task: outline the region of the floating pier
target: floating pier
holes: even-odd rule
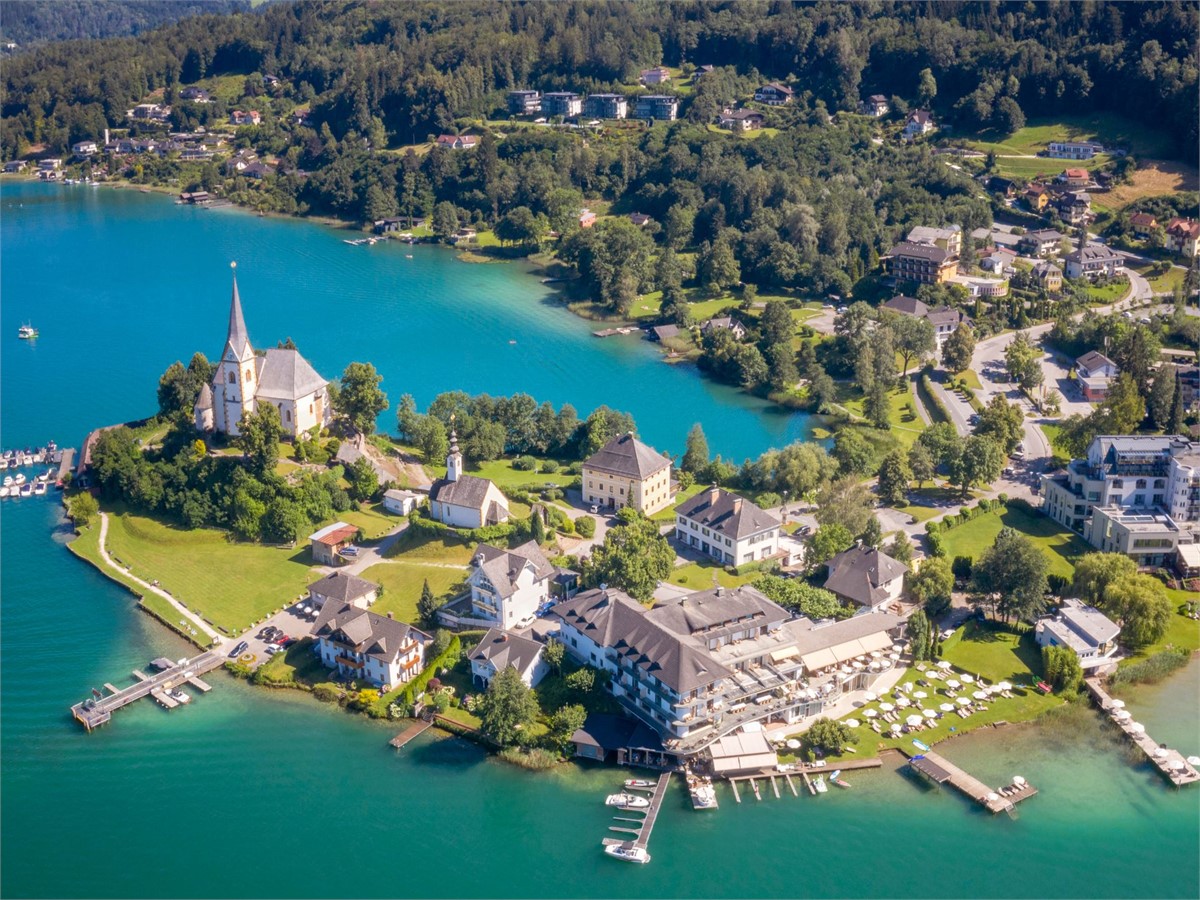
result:
[[[389,741],[389,745],[396,749],[400,749],[419,735],[431,727],[432,723],[428,721],[420,720],[415,722],[402,732],[398,734]]]
[[[198,677],[221,666],[225,658],[219,650],[210,650],[194,658],[173,664],[152,676],[136,670],[131,673],[135,680],[134,684],[119,690],[109,683],[103,685],[111,692],[106,696],[94,690],[95,698],[76,704],[70,708],[71,715],[89,731],[110,721],[113,712],[146,696],[151,696],[162,706],[171,709],[180,704],[167,695],[166,691],[172,690],[185,683],[191,683],[204,692],[210,687]]]
[[[653,789],[649,807],[645,812],[645,817],[641,821],[622,817],[615,817],[616,821],[633,822],[638,822],[637,828],[628,828],[621,826],[610,826],[610,830],[637,835],[631,840],[624,840],[616,838],[604,838],[601,843],[606,846],[630,844],[641,849],[646,850],[658,814],[666,794],[671,778],[671,772],[665,772],[659,779],[657,784]]]
[[[626,326],[622,327],[608,328],[594,331],[593,335],[600,338],[603,338],[620,335],[626,335],[640,331],[639,328],[632,326]]]
[[[1135,728],[1138,724],[1131,720],[1125,723],[1117,722],[1114,718],[1114,723],[1146,756],[1159,772],[1176,786],[1193,783],[1200,780],[1200,772],[1178,751],[1166,747],[1157,743],[1143,729]],[[1124,703],[1114,703],[1114,698],[1109,695],[1098,677],[1085,678],[1085,685],[1102,712],[1111,717],[1118,709],[1123,708]]]
[[[1013,810],[1016,803],[1035,795],[1038,791],[1027,782],[1019,779],[1009,786],[999,789],[993,789],[949,761],[939,754],[931,750],[909,758],[909,766],[939,784],[948,784],[994,813]]]

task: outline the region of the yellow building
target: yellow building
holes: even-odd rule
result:
[[[631,432],[614,438],[584,462],[582,469],[582,493],[586,503],[607,509],[618,509],[625,506],[631,506],[648,516],[670,505],[672,498],[671,475],[671,460],[636,439]]]

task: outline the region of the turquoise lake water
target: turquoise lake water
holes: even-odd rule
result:
[[[127,684],[130,670],[159,655],[182,656],[189,648],[135,608],[130,595],[69,554],[60,510],[52,497],[0,502],[0,892],[5,897],[621,896],[1197,897],[1200,893],[1200,790],[1174,791],[1145,764],[1131,764],[1096,715],[1085,714],[1067,728],[1017,728],[958,738],[944,752],[974,774],[995,784],[1021,773],[1040,789],[1014,819],[986,815],[949,790],[931,789],[892,768],[850,775],[851,791],[739,803],[721,786],[716,813],[693,813],[682,790],[672,793],[653,832],[650,866],[623,866],[599,852],[611,818],[601,799],[622,779],[618,771],[572,766],[536,775],[495,762],[468,742],[426,736],[398,753],[385,745],[395,730],[294,694],[267,693],[214,672],[213,692],[170,714],[149,703],[133,704],[92,736],[72,722],[66,709],[104,681]],[[551,385],[540,362],[513,365],[501,385],[489,383],[461,350],[444,371],[432,334],[445,327],[493,368],[506,357],[508,339],[552,341],[565,354],[554,402],[625,405],[637,414],[644,433],[664,447],[680,450],[689,417],[659,434],[651,429],[653,403],[703,409],[712,387],[662,364],[635,342],[598,341],[562,310],[539,303],[539,285],[498,266],[467,266],[429,248],[393,261],[424,273],[410,301],[378,299],[395,270],[383,264],[392,248],[348,248],[327,230],[301,223],[179,209],[157,197],[97,190],[6,186],[0,194],[0,387],[3,445],[80,439],[89,426],[147,413],[160,369],[198,346],[216,354],[227,300],[227,260],[237,257],[250,332],[260,344],[291,334],[324,374],[336,374],[349,358],[375,359],[395,395],[407,386],[423,404],[441,389],[508,391]],[[1200,663],[1163,684],[1128,693],[1130,708],[1154,736],[1189,753],[1200,750]],[[757,413],[716,389],[717,419],[736,419],[713,449],[752,455],[798,424]],[[394,314],[357,348],[350,323],[404,302],[462,296],[462,315]],[[670,393],[623,404],[626,366]],[[15,327],[28,318],[43,329],[38,347],[18,343]],[[499,314],[504,303],[529,305],[520,326]],[[318,341],[337,338],[338,353],[319,350]],[[589,389],[587,370],[605,374]]]

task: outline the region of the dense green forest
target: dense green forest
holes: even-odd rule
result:
[[[134,35],[196,15],[226,13],[250,8],[248,0],[5,0],[0,17],[0,36],[23,47],[54,41]]]

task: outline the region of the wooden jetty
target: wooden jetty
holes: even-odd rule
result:
[[[645,817],[638,824],[637,828],[628,828],[620,826],[610,826],[610,830],[634,834],[633,840],[625,840],[614,838],[604,838],[601,843],[606,846],[631,844],[642,849],[647,848],[653,828],[667,791],[671,778],[671,772],[665,772],[660,778],[653,790],[653,794],[650,799],[650,806],[645,812]],[[636,822],[639,820],[617,817],[617,821]]]
[[[432,723],[428,721],[417,720],[402,732],[398,734],[389,741],[390,746],[396,749],[400,749],[410,742],[416,737],[431,727]]]
[[[219,650],[210,650],[194,658],[175,664],[150,677],[135,669],[131,674],[137,679],[133,685],[120,690],[106,682],[105,687],[113,693],[79,703],[70,708],[71,715],[89,731],[110,721],[113,712],[143,697],[150,696],[169,710],[180,704],[164,693],[217,668],[223,664],[225,658]]]
[[[807,772],[802,772],[801,774],[803,782],[811,795],[815,796],[817,792]]]
[[[881,768],[883,763],[881,757],[867,757],[860,759],[848,759],[834,763],[804,764],[806,769],[811,772],[822,773],[839,769],[844,772],[864,769]]]
[[[1013,784],[1002,789],[993,789],[932,750],[909,758],[909,766],[939,784],[949,784],[994,814],[1003,811],[1012,811],[1017,803],[1034,795],[1038,792],[1030,783]]]
[[[627,335],[639,331],[639,328],[631,326],[624,326],[622,327],[608,328],[592,332],[594,336],[602,338],[620,335]]]
[[[185,673],[185,679],[189,685],[203,693],[208,693],[213,688],[209,684],[193,674]]]
[[[1142,751],[1159,772],[1176,786],[1193,783],[1200,780],[1200,771],[1193,767],[1180,752],[1156,743],[1144,730],[1136,730],[1132,727],[1135,723],[1131,720],[1122,724],[1113,718],[1113,723]],[[1099,678],[1093,676],[1084,680],[1090,694],[1101,710],[1110,717],[1119,707],[1113,703],[1114,699],[1108,694]]]
[[[61,453],[55,477],[55,483],[61,485],[66,475],[73,471],[76,452],[75,448],[68,448],[61,451]]]

